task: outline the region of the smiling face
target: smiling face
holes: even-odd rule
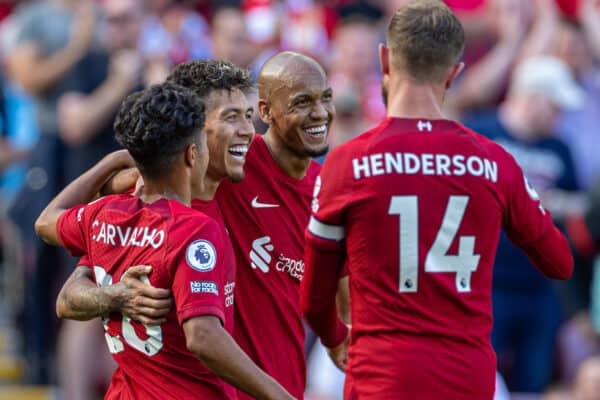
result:
[[[219,90],[214,91],[208,96],[205,129],[207,135],[208,147],[210,156],[207,174],[210,178],[217,182],[223,179],[228,178],[235,182],[243,180],[245,157],[254,135],[254,127],[252,123],[253,108],[248,102],[245,94],[239,89]]]
[[[330,126],[335,114],[332,98],[332,90],[322,69],[314,64],[301,62],[296,64],[284,73],[280,77],[272,86],[269,98],[263,101],[268,105],[268,120],[275,139],[291,153],[299,157],[315,157],[325,154],[328,149],[327,138]]]

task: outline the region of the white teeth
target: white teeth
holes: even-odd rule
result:
[[[326,132],[327,127],[326,125],[322,125],[322,126],[310,128],[305,130],[306,133],[314,135],[323,134]]]
[[[246,145],[237,145],[229,148],[228,151],[233,158],[240,160],[244,160],[246,154],[248,150],[248,146]]]

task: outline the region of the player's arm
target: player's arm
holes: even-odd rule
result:
[[[118,194],[127,192],[135,188],[137,190],[138,186],[144,185],[139,170],[135,167],[132,168],[128,168],[118,172],[107,181],[101,189],[99,195],[102,196],[113,194]]]
[[[568,241],[553,223],[550,213],[542,207],[539,196],[526,180],[521,169],[511,157],[511,162],[503,165],[511,172],[505,183],[505,194],[507,199],[506,210],[503,222],[503,226],[507,235],[515,245],[523,250],[531,261],[546,277],[556,279],[567,279],[571,276],[573,269],[573,258]]]
[[[257,399],[294,399],[287,391],[272,378],[261,370],[243,351],[224,328],[216,316],[206,315],[191,318],[185,321],[183,325],[187,348],[199,358],[207,368],[224,380]]]
[[[324,346],[328,348],[335,348],[342,344],[348,335],[348,329],[339,317],[336,301],[338,290],[338,284],[345,259],[344,249],[341,243],[335,241],[334,237],[325,238],[325,232],[322,228],[329,228],[312,216],[307,232],[304,257],[305,271],[301,285],[301,310],[307,322],[311,328],[320,338]]]
[[[61,289],[56,302],[56,313],[59,318],[79,320],[88,320],[114,312],[119,312],[130,317],[136,321],[148,325],[157,325],[166,321],[165,317],[173,306],[170,289],[155,288],[142,282],[140,277],[150,274],[152,267],[148,266],[135,266],[128,269],[118,284],[98,287],[94,282],[91,269],[85,266],[80,265],[73,272]]]
[[[57,222],[61,214],[70,208],[78,204],[86,203],[93,199],[110,177],[117,171],[134,166],[134,161],[126,150],[120,150],[109,154],[89,170],[76,179],[58,194],[42,212],[36,221],[35,226],[36,233],[47,243],[53,245],[60,245],[56,228]]]

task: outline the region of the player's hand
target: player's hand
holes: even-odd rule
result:
[[[344,341],[336,347],[332,348],[328,348],[326,349],[329,356],[335,365],[343,372],[345,372],[347,366],[348,354],[348,348],[350,340],[350,331]]]
[[[142,178],[139,171],[136,167],[132,167],[120,171],[109,180],[103,187],[100,192],[101,195],[119,194],[124,193],[133,188],[137,188],[138,181]]]
[[[126,271],[121,280],[116,286],[118,291],[118,311],[138,322],[149,325],[157,325],[166,321],[166,316],[172,308],[173,302],[170,289],[156,288],[144,282],[153,268],[150,266],[133,266]]]

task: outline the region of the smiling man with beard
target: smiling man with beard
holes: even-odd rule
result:
[[[313,193],[320,167],[312,158],[327,153],[327,134],[335,113],[331,89],[324,71],[316,61],[299,53],[283,52],[266,61],[259,75],[259,110],[261,118],[270,126],[265,135],[252,138],[245,123],[233,135],[226,133],[235,127],[234,121],[239,118],[240,124],[250,121],[251,110],[238,90],[219,90],[207,84],[207,76],[221,77],[221,69],[231,65],[220,61],[194,61],[178,66],[169,77],[170,81],[191,89],[207,102],[206,132],[210,156],[205,192],[201,199],[193,199],[192,206],[225,223],[232,243],[237,266],[235,284],[227,288],[229,303],[235,298],[234,317],[234,338],[255,363],[297,398],[303,398],[306,378],[304,347],[304,330],[300,313],[299,287],[303,274],[304,231],[308,223]],[[100,294],[83,293],[81,284],[92,285],[75,278],[66,285],[61,295],[68,294],[69,302],[58,299],[64,316],[92,318],[112,309],[107,306],[115,303],[115,296],[100,288],[87,288]],[[117,310],[146,322],[160,322],[165,309],[153,299],[162,296],[132,277],[121,288],[128,301],[117,306]],[[239,391],[238,399],[250,399],[245,393]],[[222,89],[233,84],[225,79]],[[215,189],[217,202],[210,201]]]
[[[266,372],[297,398],[303,398],[306,378],[304,347],[304,332],[299,305],[299,286],[304,270],[303,256],[304,232],[309,220],[311,199],[320,167],[312,158],[327,153],[327,135],[335,113],[332,98],[332,90],[322,67],[314,60],[299,53],[283,52],[268,60],[262,68],[258,80],[259,98],[258,107],[261,118],[269,127],[264,136],[256,136],[246,157],[245,178],[241,183],[222,182],[215,196],[221,208],[233,243],[237,264],[236,296],[234,338],[249,356]],[[239,399],[249,399],[246,394],[239,392]]]

